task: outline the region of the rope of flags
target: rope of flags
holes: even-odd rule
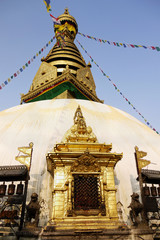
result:
[[[55,38],[55,35],[52,39],[51,37],[51,40],[40,50],[29,60],[17,71],[7,79],[1,84],[0,85],[0,90],[6,86],[6,84],[7,86],[9,82],[16,77],[22,72],[36,59],[46,48],[47,47],[52,43]]]
[[[103,43],[109,43],[107,44],[119,47],[122,47],[127,48],[125,47],[136,48],[140,48],[149,49],[153,50],[160,51],[160,47],[156,46],[149,46],[130,44],[122,43],[114,42],[106,40],[105,40],[98,38],[93,37],[82,33],[78,32],[78,34],[89,39],[92,39],[98,42]]]
[[[110,78],[109,76],[105,74],[103,70],[101,68],[94,60],[89,54],[86,50],[77,39],[76,39],[78,43],[84,51],[89,57],[91,59],[91,63],[92,61],[100,70],[104,76],[108,78],[108,79],[112,84],[115,89],[125,100],[139,115],[140,116],[141,116],[147,125],[158,134],[160,133],[154,128],[152,126],[136,108],[124,95],[116,85]]]

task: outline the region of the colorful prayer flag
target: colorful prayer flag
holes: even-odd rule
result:
[[[54,24],[61,25],[60,19],[59,21],[57,17],[56,19],[53,15],[50,14],[51,17],[54,23]]]
[[[43,0],[45,5],[46,5],[47,12],[51,11],[51,9],[50,0]]]

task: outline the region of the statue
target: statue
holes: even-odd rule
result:
[[[131,196],[132,200],[131,199],[131,204],[127,207],[132,209],[130,211],[130,216],[132,223],[136,226],[140,223],[139,216],[139,214],[142,214],[143,208],[143,204],[140,203],[139,198],[139,194],[135,193],[134,192]]]
[[[26,207],[27,211],[26,216],[26,222],[28,223],[27,225],[31,226],[38,227],[39,218],[40,210],[40,205],[38,199],[38,195],[36,193],[32,193],[30,202],[29,203]],[[34,219],[33,223],[32,220],[32,219]]]

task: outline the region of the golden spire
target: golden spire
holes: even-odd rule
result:
[[[56,98],[72,98],[88,100],[99,102],[102,102],[97,96],[95,91],[96,87],[91,71],[91,65],[90,63],[87,65],[78,49],[74,43],[74,40],[78,31],[78,25],[74,17],[70,15],[67,7],[63,14],[58,17],[61,24],[60,25],[56,24],[54,26],[55,35],[57,39],[57,41],[46,57],[42,59],[42,63],[32,82],[30,89],[28,93],[21,96],[21,102],[32,102],[42,100],[46,100]]]

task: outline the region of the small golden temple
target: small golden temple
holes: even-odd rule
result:
[[[116,191],[114,179],[114,168],[117,162],[122,159],[122,154],[115,153],[111,153],[112,145],[99,143],[90,126],[87,126],[80,107],[78,105],[74,118],[74,124],[66,133],[61,143],[57,144],[54,148],[53,151],[47,154],[47,168],[54,179],[53,200],[53,224],[55,224],[55,229],[88,229],[117,228],[120,224],[118,217],[116,202]]]

